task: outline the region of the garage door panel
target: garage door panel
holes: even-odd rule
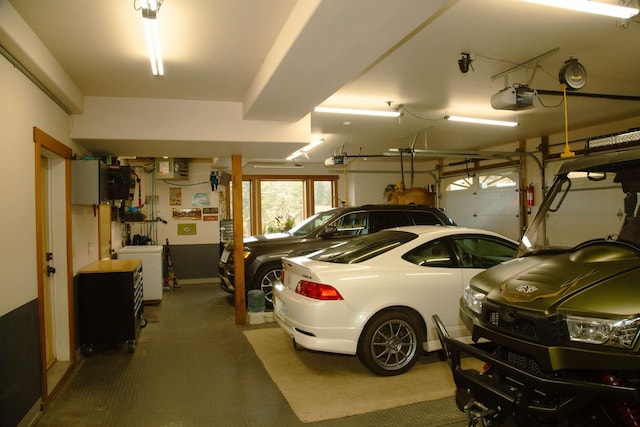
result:
[[[458,225],[494,231],[516,240],[521,236],[519,212],[519,195],[515,187],[501,188],[470,189],[454,191],[445,191],[442,199],[444,208],[448,215],[454,219]]]

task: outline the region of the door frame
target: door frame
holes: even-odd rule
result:
[[[41,389],[42,405],[46,406],[50,397],[48,392],[45,338],[44,309],[44,284],[42,273],[46,267],[44,261],[44,256],[42,248],[44,230],[42,226],[43,210],[47,208],[42,205],[41,196],[42,192],[40,176],[43,148],[63,158],[65,165],[65,211],[66,267],[67,275],[66,279],[68,306],[69,336],[69,350],[71,366],[75,363],[75,329],[73,320],[75,311],[73,293],[73,266],[71,212],[71,165],[72,149],[57,140],[35,126],[33,130],[35,177],[35,194],[36,242],[38,281],[37,287],[38,295],[38,308],[40,339],[41,363],[41,376],[42,380]]]

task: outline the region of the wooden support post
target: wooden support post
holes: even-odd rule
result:
[[[232,205],[233,219],[234,277],[234,283],[235,291],[234,296],[236,324],[243,325],[246,323],[246,303],[244,257],[243,230],[242,191],[242,159],[241,155],[232,155]]]

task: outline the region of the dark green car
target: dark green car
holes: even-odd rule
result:
[[[486,340],[490,343],[470,346],[450,338],[436,315],[434,320],[457,385],[456,400],[460,409],[468,413],[470,425],[510,425],[613,426],[640,425],[640,206],[637,201],[640,190],[640,149],[628,148],[623,150],[587,154],[562,164],[536,216],[522,238],[516,258],[485,271],[472,279],[460,303],[460,313],[474,340]],[[460,358],[465,352],[487,363],[483,372],[460,368]],[[640,144],[640,131],[632,131],[635,145]],[[617,136],[606,136],[615,141]]]

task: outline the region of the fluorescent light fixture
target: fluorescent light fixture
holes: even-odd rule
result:
[[[458,116],[445,116],[446,120],[463,122],[480,124],[500,126],[509,127],[513,127],[518,126],[518,122],[507,121],[493,120],[477,118]]]
[[[156,0],[143,0],[141,5],[142,9],[143,22],[148,52],[152,70],[153,76],[163,76],[164,72],[158,25],[157,16],[161,2],[157,2]]]
[[[287,157],[286,160],[292,160],[300,156],[305,156],[308,160],[308,156],[307,154],[310,150],[324,142],[324,139],[320,139],[315,141],[311,142],[305,146],[297,150]]]
[[[376,116],[385,117],[399,117],[402,113],[399,111],[381,111],[375,110],[353,109],[342,108],[324,107],[319,107],[315,107],[314,112],[333,113],[343,114],[358,115]]]
[[[635,8],[611,4],[601,3],[596,1],[586,0],[525,0],[529,2],[568,9],[578,11],[596,14],[625,19],[629,19],[639,13],[639,9]]]
[[[303,153],[301,150],[297,150],[294,152],[285,159],[288,160],[292,160],[298,157],[303,155]]]
[[[287,164],[283,165],[279,164],[254,164],[253,167],[259,169],[291,169],[304,168],[304,165],[294,164]]]
[[[308,144],[300,149],[300,151],[305,152],[307,152],[324,142],[324,139],[318,139],[320,140],[313,141]]]

